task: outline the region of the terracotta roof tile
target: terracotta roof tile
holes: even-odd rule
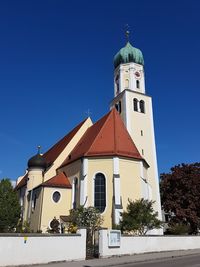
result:
[[[42,183],[41,186],[52,187],[57,187],[68,188],[72,188],[72,187],[67,176],[62,172],[61,173]]]
[[[71,153],[69,158],[67,158],[61,166],[65,165],[84,156],[108,156],[115,155],[127,157],[137,159],[143,159],[140,154],[128,132],[120,116],[114,107],[107,115],[106,115],[89,128],[80,140]]]
[[[64,149],[67,145],[72,139],[84,123],[86,120],[86,119],[79,124],[71,131],[65,136],[60,140],[52,147],[45,153],[44,152],[43,156],[46,160],[48,164],[50,164],[56,160],[56,159],[59,155]]]

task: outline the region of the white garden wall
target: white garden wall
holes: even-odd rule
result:
[[[56,261],[60,261],[81,260],[85,259],[86,255],[86,229],[80,229],[79,234],[73,235],[47,235],[49,234],[41,235],[26,235],[28,236],[20,235],[19,236],[13,235],[0,235],[0,266],[17,265],[29,264],[46,263]]]
[[[122,255],[137,254],[142,253],[168,251],[179,250],[200,249],[200,236],[129,236],[121,235],[120,247],[109,247],[109,230],[101,230],[99,238],[99,253],[100,257],[108,257],[116,255]]]

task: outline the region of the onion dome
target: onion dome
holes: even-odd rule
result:
[[[121,64],[133,62],[142,65],[144,65],[144,61],[142,53],[138,48],[133,47],[130,43],[131,42],[127,42],[126,46],[120,49],[120,51],[115,55],[114,60],[114,67],[116,68]]]
[[[38,153],[32,157],[28,160],[28,168],[35,168],[44,169],[48,166],[47,165],[46,161],[40,153],[40,146],[38,146]]]

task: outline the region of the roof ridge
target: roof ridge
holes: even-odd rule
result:
[[[93,125],[90,127],[95,126],[95,124],[99,122],[101,120],[103,120],[103,118],[107,117],[105,120],[105,121],[102,126],[100,130],[96,136],[95,137],[92,143],[89,147],[87,151],[84,155],[87,154],[90,149],[91,149],[95,142],[97,138],[100,134],[105,126],[106,123],[109,117],[109,116],[113,110],[113,109],[107,113],[104,117],[99,120]]]

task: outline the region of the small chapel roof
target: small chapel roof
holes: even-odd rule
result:
[[[62,172],[58,173],[57,175],[42,183],[41,186],[54,187],[71,188],[72,188],[72,187],[67,176]]]
[[[119,156],[137,159],[139,160],[143,160],[140,154],[126,128],[120,116],[114,107],[108,114],[107,114],[98,121],[88,129],[77,144],[68,157],[61,166],[62,167],[76,160],[85,156],[87,157],[110,156],[115,156],[113,155]]]

